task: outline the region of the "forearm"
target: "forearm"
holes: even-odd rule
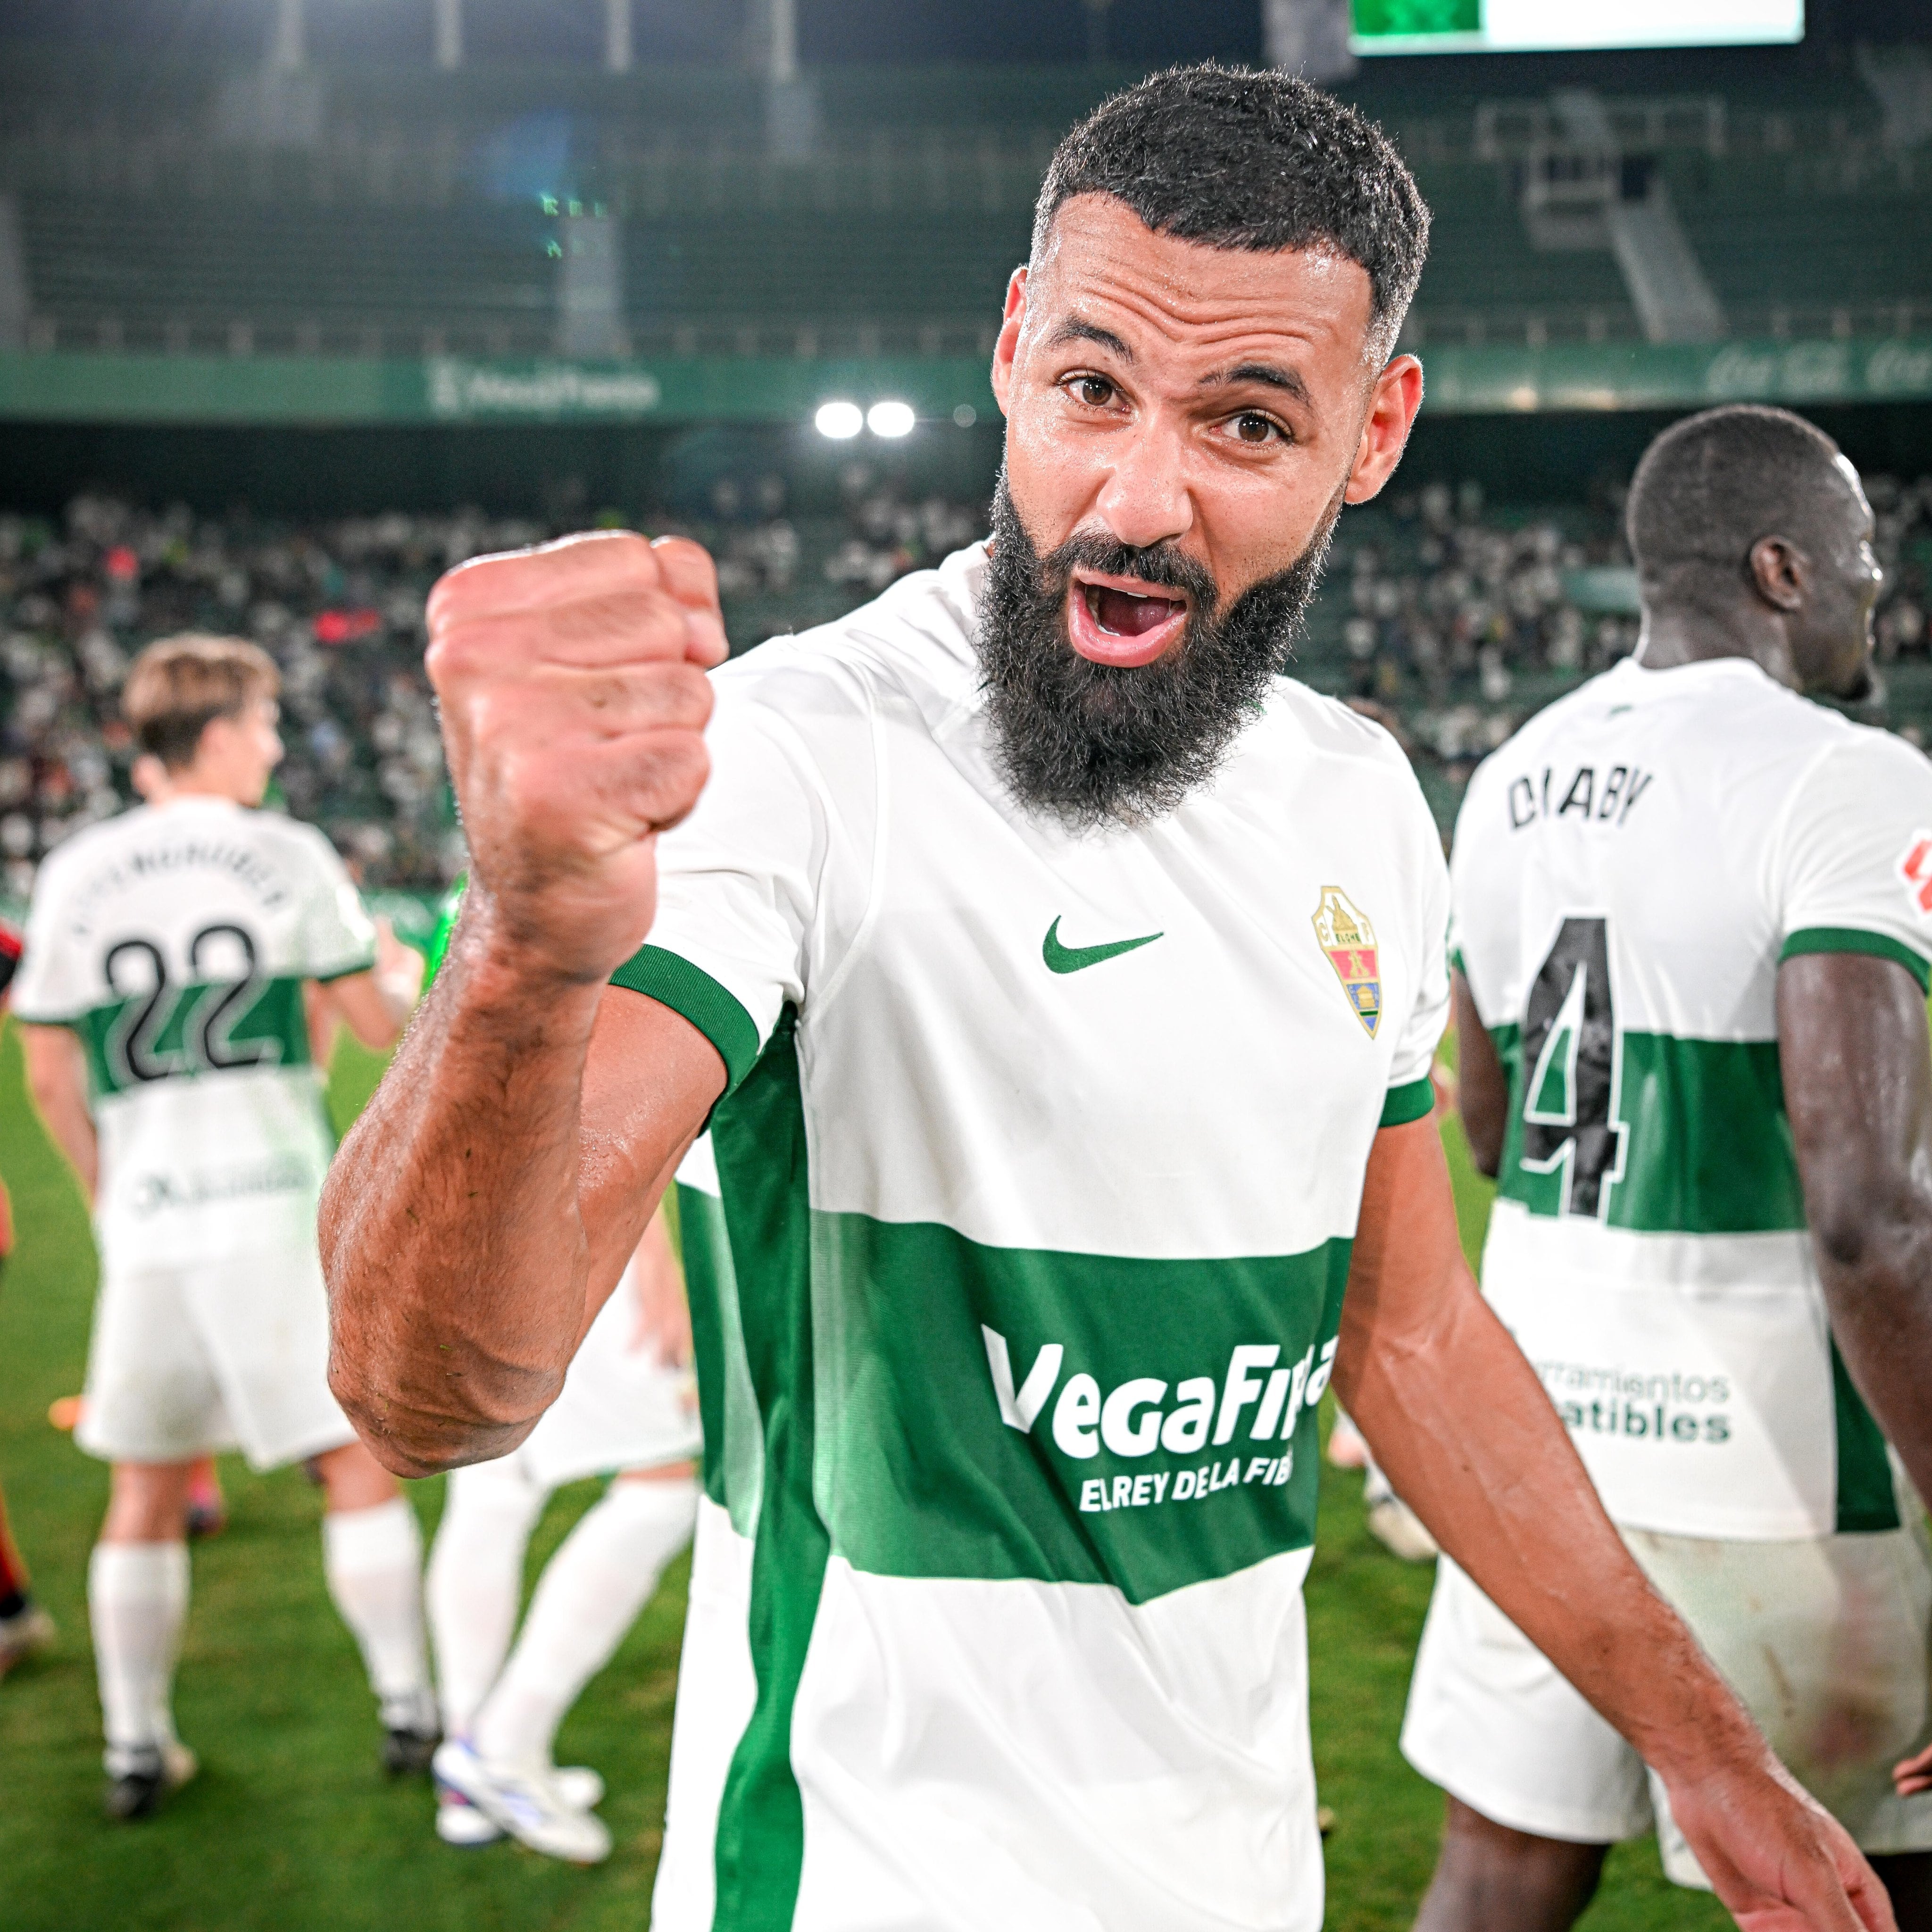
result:
[[[339,1400],[389,1466],[412,1474],[499,1454],[515,1446],[554,1396],[582,1330],[591,1256],[579,1204],[580,1112],[584,1070],[600,988],[536,980],[506,964],[473,921],[460,933],[422,1015],[332,1168],[322,1199],[320,1234],[332,1304],[332,1384]]]
[[[1885,1230],[1863,1244],[1857,1262],[1847,1265],[1820,1255],[1820,1270],[1831,1326],[1846,1369],[1885,1436],[1896,1449],[1921,1497],[1932,1498],[1932,1405],[1925,1396],[1932,1384],[1932,1203],[1923,1210]]]
[[[40,1112],[50,1136],[73,1168],[84,1197],[91,1208],[94,1203],[98,1190],[98,1143],[97,1130],[90,1110],[77,1093],[44,1103]]]
[[[88,1085],[83,1051],[77,1036],[62,1026],[26,1023],[20,1027],[28,1089],[47,1132],[74,1172],[85,1197],[92,1208],[98,1190],[98,1148],[97,1130],[88,1102]]]
[[[1424,1347],[1379,1350],[1343,1398],[1393,1485],[1452,1557],[1646,1760],[1667,1775],[1689,1743],[1755,1761],[1763,1749],[1754,1730],[1676,1614],[1655,1594],[1609,1520],[1562,1425],[1520,1351],[1470,1286]]]
[[[1608,1519],[1567,1432],[1530,1365],[1480,1294],[1462,1258],[1441,1144],[1430,1123],[1383,1131],[1370,1164],[1345,1303],[1334,1385],[1393,1484],[1450,1554],[1593,1705],[1666,1778],[1726,1760],[1762,1762],[1762,1742],[1678,1618],[1652,1588]]]
[[[1911,975],[1894,962],[1852,952],[1798,955],[1779,968],[1778,1002],[1780,1071],[1812,1244],[1834,1335],[1846,1367],[1923,1496],[1932,1500],[1932,1410],[1924,1398],[1932,1372],[1932,1069],[1923,996]]]

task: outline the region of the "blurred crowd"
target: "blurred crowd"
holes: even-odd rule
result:
[[[438,574],[470,556],[549,538],[549,524],[461,510],[443,516],[397,513],[306,526],[194,514],[180,506],[156,513],[102,496],[76,498],[58,521],[0,514],[0,892],[16,902],[29,896],[38,861],[69,833],[130,802],[133,747],[118,712],[119,690],[133,652],[154,638],[190,629],[248,636],[268,649],[281,670],[284,759],[276,788],[292,813],[323,826],[364,887],[434,890],[465,862],[423,660],[424,600]],[[974,508],[937,500],[904,504],[883,487],[850,490],[846,514],[796,524],[772,513],[772,493],[716,492],[716,518],[695,525],[646,515],[653,532],[682,526],[713,549],[734,646],[742,648],[780,627],[764,600],[804,606],[800,622],[834,616],[902,574],[973,538],[982,527]]]
[[[246,634],[265,646],[282,668],[285,760],[278,785],[291,811],[323,826],[366,888],[435,890],[464,863],[422,657],[425,595],[439,574],[467,556],[552,536],[550,524],[460,510],[446,514],[393,514],[305,526],[146,509],[92,495],[76,499],[57,522],[0,514],[0,892],[16,902],[28,896],[38,860],[69,832],[129,801],[132,748],[117,704],[130,653],[151,638],[189,628]],[[1620,536],[1620,497],[1529,513],[1490,507],[1474,483],[1433,484],[1345,520],[1296,668],[1310,682],[1373,707],[1406,741],[1440,809],[1450,811],[1470,768],[1541,704],[1630,651],[1636,639],[1634,579]],[[857,466],[846,477],[838,514],[786,516],[782,478],[715,485],[706,518],[683,521],[645,512],[647,528],[682,528],[712,548],[734,649],[835,616],[984,532],[984,508],[934,496],[915,501]],[[1932,712],[1927,610],[1932,598],[1932,478],[1906,485],[1882,476],[1868,481],[1888,584],[1876,623],[1882,693],[1873,712],[1923,743]]]
[[[1467,481],[1455,489],[1439,482],[1357,518],[1331,565],[1328,588],[1312,619],[1304,674],[1372,710],[1399,732],[1444,806],[1454,800],[1476,762],[1505,740],[1535,709],[1632,651],[1639,636],[1636,577],[1622,534],[1623,489],[1604,490],[1596,501],[1532,512],[1490,508],[1478,484]],[[1932,588],[1932,477],[1907,485],[1882,475],[1868,479],[1886,584],[1875,621],[1878,686],[1859,716],[1889,724],[1922,745],[1932,723],[1932,674],[1925,611]]]

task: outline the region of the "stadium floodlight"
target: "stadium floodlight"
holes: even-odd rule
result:
[[[916,413],[909,404],[897,400],[882,400],[874,404],[867,412],[866,422],[873,434],[882,438],[900,438],[909,434],[916,425]]]
[[[864,426],[866,418],[858,405],[849,400],[834,400],[820,405],[814,417],[814,426],[820,434],[831,440],[848,440],[857,435]]]

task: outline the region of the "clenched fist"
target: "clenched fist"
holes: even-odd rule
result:
[[[692,809],[709,772],[702,734],[712,706],[706,670],[728,655],[712,561],[695,543],[614,532],[574,536],[530,550],[474,559],[442,578],[428,599],[427,668],[440,701],[445,743],[471,854],[471,889],[466,915],[488,921],[491,950],[523,971],[583,984],[602,982],[642,944],[656,910],[655,837]]]

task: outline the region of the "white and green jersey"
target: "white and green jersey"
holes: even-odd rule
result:
[[[321,832],[281,816],[198,795],[130,812],[77,833],[49,856],[37,880],[13,1007],[23,1021],[71,1027],[86,1045],[101,1158],[96,1224],[104,1268],[166,1267],[266,1248],[314,1244],[316,1200],[333,1147],[309,1047],[302,982],[366,970],[373,963],[374,931],[341,862]]]
[[[692,818],[659,842],[660,904],[650,944],[615,977],[680,1011],[718,1047],[731,1084],[711,1124],[716,1194],[688,1162],[680,1196],[708,1460],[656,1924],[686,1928],[1313,1928],[1322,1910],[1300,1594],[1316,1520],[1316,1405],[1328,1379],[1366,1165],[1378,1127],[1423,1117],[1447,998],[1447,878],[1438,836],[1400,749],[1374,724],[1286,680],[1276,684],[1212,783],[1152,826],[1076,836],[1012,802],[997,774],[973,638],[985,559],[976,546],[826,629],[770,644],[716,674],[710,782]]]
[[[1783,1091],[1774,1005],[1780,961],[1808,952],[1849,950],[1895,961],[1925,986],[1932,953],[1932,766],[1911,746],[1793,695],[1747,660],[1728,658],[1657,672],[1627,662],[1540,714],[1477,771],[1459,818],[1454,863],[1456,953],[1510,1077],[1510,1114],[1484,1269],[1485,1292],[1540,1373],[1614,1519],[1636,1528],[1690,1536],[1772,1540],[1897,1526],[1885,1444],[1833,1348],[1809,1240]]]

